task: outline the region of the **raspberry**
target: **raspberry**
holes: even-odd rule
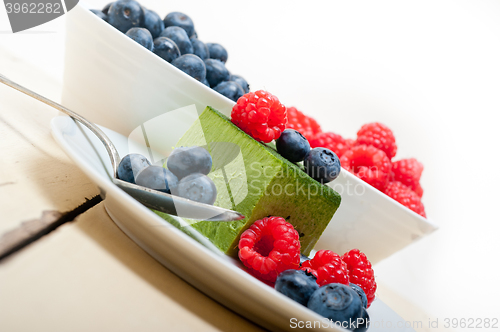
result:
[[[391,181],[387,186],[385,190],[385,194],[386,194],[408,208],[426,218],[425,210],[423,205],[418,194],[414,192],[408,187],[398,181]]]
[[[245,266],[249,268],[249,272],[261,280],[271,282],[275,282],[278,275],[282,272],[289,269],[298,269],[300,262],[300,248],[299,235],[292,225],[280,217],[268,217],[257,221],[248,229],[242,233],[239,242],[239,251],[238,256]]]
[[[414,190],[415,193],[421,198],[423,195],[423,189],[420,184],[419,182]]]
[[[383,191],[389,179],[391,168],[391,162],[384,152],[372,146],[364,145],[357,145],[346,151],[340,159],[341,166],[369,184],[378,189]]]
[[[347,265],[342,260],[340,256],[329,250],[319,250],[311,260],[308,260],[302,263],[301,271],[302,270],[312,273],[317,279],[318,286],[322,286],[331,283],[339,283],[349,285],[349,279]]]
[[[397,149],[395,138],[392,131],[386,126],[380,123],[369,123],[362,126],[360,130],[357,132],[357,136],[356,145],[370,145],[375,147],[385,152],[390,160],[396,155]]]
[[[423,193],[419,183],[420,179],[423,169],[423,164],[413,158],[408,159],[403,159],[392,163],[392,181],[398,181],[407,186],[416,192],[418,191]]]
[[[345,253],[342,257],[342,261],[346,263],[349,275],[350,282],[357,285],[363,289],[367,298],[369,308],[375,297],[375,293],[377,286],[374,276],[374,272],[371,264],[364,253],[361,252],[357,249],[353,249]]]
[[[294,129],[298,131],[309,140],[316,134],[320,133],[321,131],[320,125],[312,118],[304,114],[295,107],[287,107],[288,124],[287,124],[286,128]]]
[[[231,121],[246,133],[255,139],[267,143],[278,138],[284,130],[287,123],[287,112],[285,106],[281,104],[277,97],[263,90],[259,90],[255,92],[250,92],[240,97],[234,106],[231,113]]]
[[[324,132],[314,135],[309,141],[311,148],[322,147],[326,148],[332,151],[340,158],[347,150],[351,148],[352,144],[349,143],[341,136],[332,132]]]

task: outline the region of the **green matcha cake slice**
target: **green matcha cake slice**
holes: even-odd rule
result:
[[[223,252],[230,255],[236,254],[240,234],[256,221],[270,215],[283,217],[294,226],[299,233],[302,253],[308,255],[338,208],[341,200],[340,195],[332,189],[312,179],[297,166],[280,156],[275,150],[258,142],[238,128],[226,117],[208,106],[197,120],[178,142],[176,146],[205,146],[213,158],[212,169],[208,176],[214,181],[218,192],[216,201],[214,205],[235,210],[246,216],[244,220],[229,222],[212,222],[204,221],[195,223],[191,226],[208,238]],[[163,213],[157,212],[161,216],[165,217]]]

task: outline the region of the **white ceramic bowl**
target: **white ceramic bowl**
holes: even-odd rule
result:
[[[126,137],[146,123],[151,124],[164,114],[192,105],[199,115],[208,104],[228,116],[234,103],[174,67],[98,18],[80,4],[67,14],[67,28],[64,83],[62,103],[96,123],[117,132]],[[317,245],[315,249],[330,249],[340,254],[353,248],[360,248],[374,264],[437,229],[433,224],[344,170],[340,177],[329,185],[342,194],[342,203]],[[167,145],[174,146],[179,133],[164,130],[162,140]],[[192,117],[181,112],[175,119],[179,124],[177,131],[193,121]],[[150,137],[149,141],[154,145],[154,140]]]

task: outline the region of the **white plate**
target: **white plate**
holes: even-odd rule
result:
[[[79,4],[67,14],[65,66],[62,104],[93,122],[104,126],[125,136],[133,135],[135,130],[141,126],[156,126],[158,118],[180,108],[195,104],[195,115],[201,113],[208,104],[228,116],[234,103],[182,72],[115,29]],[[430,222],[344,170],[338,179],[329,184],[342,195],[341,205],[317,245],[318,249],[329,249],[340,254],[357,247],[365,253],[374,264],[434,231],[436,227]],[[158,148],[167,156],[169,147],[175,146],[177,133],[188,128],[182,124],[190,124],[192,119],[182,114],[174,120],[179,126],[168,131],[157,128],[153,132],[161,132],[164,136],[149,140],[157,143],[168,139],[170,143]]]
[[[282,295],[242,270],[242,265],[237,260],[208,249],[146,208],[113,184],[110,179],[111,167],[106,151],[98,139],[87,129],[78,125],[68,117],[60,116],[52,119],[51,126],[53,137],[72,160],[105,194],[104,204],[108,213],[115,223],[135,242],[162,264],[201,291],[232,310],[268,329],[275,331],[285,331],[296,330],[298,322],[317,322],[317,327],[310,330],[327,330],[324,318]],[[404,326],[404,321],[378,298],[368,310],[372,321],[370,331],[385,330],[381,322],[390,322],[395,327],[399,325]],[[116,146],[121,156],[129,152],[129,138],[102,127],[104,131]],[[413,329],[395,328],[392,331],[413,331]],[[329,330],[344,331],[333,325]]]

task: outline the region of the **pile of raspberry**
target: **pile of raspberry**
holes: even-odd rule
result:
[[[293,128],[299,131],[304,130],[308,137],[311,148],[322,147],[332,150],[340,159],[342,167],[423,217],[426,217],[425,210],[421,200],[423,190],[420,184],[420,179],[424,166],[417,160],[413,158],[392,161],[397,151],[397,146],[394,134],[388,127],[380,123],[369,123],[362,126],[357,133],[357,139],[345,139],[341,135],[331,132],[323,132],[315,120],[305,115],[294,108],[288,108],[301,115],[290,118],[286,128]]]
[[[347,285],[351,283],[355,284],[362,288],[368,298],[368,307],[375,298],[376,284],[372,267],[365,254],[356,249],[350,251],[341,256],[329,250],[319,250],[313,258],[304,262],[300,266],[300,245],[298,232],[283,218],[274,216],[258,220],[248,229],[241,234],[238,246],[239,250],[238,255],[243,264],[247,267],[247,271],[260,280],[272,285],[280,273],[290,269],[306,271],[314,275],[319,286],[334,283],[339,283]]]
[[[282,132],[288,128],[297,130],[308,139],[311,148],[324,147],[334,152],[340,158],[341,166],[358,177],[423,217],[427,217],[421,199],[423,191],[419,181],[424,167],[419,161],[413,158],[392,161],[397,151],[396,141],[393,132],[387,126],[376,122],[363,125],[357,133],[357,139],[346,139],[334,132],[323,132],[317,121],[303,113],[294,107],[286,107],[273,95],[266,91],[261,90],[254,92],[250,92],[239,98],[231,113],[231,121],[250,136],[261,142],[268,143],[279,138]]]

